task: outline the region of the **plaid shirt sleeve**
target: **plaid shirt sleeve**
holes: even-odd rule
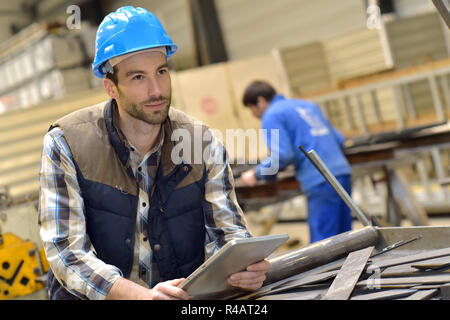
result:
[[[71,293],[82,299],[105,299],[114,282],[122,276],[120,269],[112,265],[107,264],[96,257],[96,253],[86,232],[86,228],[84,212],[84,205],[77,180],[73,159],[61,129],[56,128],[45,134],[39,175],[40,185],[39,214],[39,222],[40,234],[48,261],[56,278]]]
[[[207,180],[205,186],[205,223],[206,231],[205,260],[211,256],[231,239],[253,237],[248,228],[244,214],[238,203],[234,187],[234,179],[231,168],[227,160],[227,155],[225,147],[212,130],[209,130],[210,135],[209,144],[205,152],[205,159],[207,175]]]

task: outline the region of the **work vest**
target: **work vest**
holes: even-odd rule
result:
[[[50,128],[58,127],[62,129],[74,160],[79,185],[84,202],[87,233],[99,259],[120,269],[125,277],[129,277],[132,270],[139,188],[129,162],[129,147],[121,137],[114,124],[114,119],[116,104],[114,100],[76,111],[56,121]],[[164,135],[160,162],[155,179],[153,192],[150,198],[148,217],[148,237],[159,271],[161,281],[182,277],[186,277],[204,262],[205,228],[205,220],[203,211],[206,171],[203,159],[199,164],[186,161],[181,151],[181,163],[175,164],[170,158],[176,142],[171,140],[172,132],[176,129],[181,129],[191,134],[200,127],[203,133],[207,128],[180,111],[171,108],[167,119],[163,125]],[[75,297],[63,288],[49,270],[47,285],[51,299],[70,299]],[[202,140],[202,148],[194,148],[194,139],[191,139],[191,155],[204,150],[208,142]]]

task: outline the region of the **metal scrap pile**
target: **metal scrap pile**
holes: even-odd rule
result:
[[[317,266],[306,271],[297,273],[266,285],[254,292],[236,297],[237,300],[249,299],[262,300],[389,300],[400,299],[405,300],[450,299],[450,248],[431,249],[424,249],[431,244],[427,236],[417,235],[405,240],[401,240],[377,250],[381,242],[377,240],[378,246],[374,246],[371,236],[372,229],[368,228],[355,237],[342,236],[328,243],[324,242],[314,249],[306,248],[301,252],[292,252],[280,259],[284,263],[288,262],[286,257],[291,257],[291,265],[304,266],[307,259],[314,260]],[[358,245],[369,241],[373,243],[361,249],[351,251],[343,257],[324,264],[317,260],[319,253],[330,252],[338,247],[345,248],[356,247],[356,239],[360,239],[365,238]],[[275,260],[275,268],[282,265]],[[439,230],[431,230],[430,236],[434,233]],[[408,250],[408,247],[423,249]],[[402,227],[396,231],[402,233]],[[280,270],[272,270],[273,274]],[[422,228],[416,231],[428,229]]]

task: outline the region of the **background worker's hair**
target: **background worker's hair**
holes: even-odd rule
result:
[[[242,103],[243,101],[244,106],[255,105],[257,104],[257,97],[260,96],[267,100],[269,102],[272,100],[276,93],[276,91],[267,81],[256,80],[248,85],[244,93]]]

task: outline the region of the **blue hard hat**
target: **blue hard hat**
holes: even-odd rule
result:
[[[105,78],[106,72],[103,67],[104,63],[114,57],[136,51],[165,46],[167,51],[167,59],[177,50],[177,45],[175,45],[167,34],[157,17],[149,11],[140,7],[124,6],[109,14],[105,17],[99,26],[97,31],[96,40],[95,56],[92,68],[95,75],[101,78]]]

